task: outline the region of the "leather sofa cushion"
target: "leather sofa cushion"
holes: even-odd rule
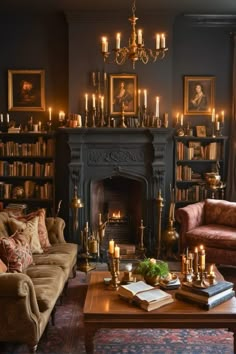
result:
[[[231,202],[223,200],[222,201],[218,200],[211,199],[207,199],[205,202],[205,224],[215,224],[228,226],[236,228],[236,203]]]
[[[58,266],[53,265],[49,267],[46,265],[35,265],[33,266],[29,266],[26,271],[26,274],[29,275],[33,283],[40,312],[46,311],[48,309],[53,308],[57,299],[60,295],[64,287],[65,279],[65,275],[62,269]]]
[[[203,225],[196,228],[187,232],[185,236],[186,236],[186,244],[190,246],[198,246],[202,243],[205,247],[218,248],[223,249],[236,250],[236,229],[231,227],[222,225],[214,224],[207,225]]]

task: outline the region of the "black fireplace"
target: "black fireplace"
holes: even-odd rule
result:
[[[90,232],[97,233],[99,213],[103,222],[106,223],[106,233],[107,239],[112,238],[118,243],[139,244],[139,227],[142,219],[145,227],[144,243],[148,253],[153,253],[156,247],[158,227],[157,222],[157,205],[156,200],[159,190],[166,203],[162,214],[164,219],[168,208],[168,198],[166,199],[167,176],[166,171],[167,166],[166,155],[167,144],[172,141],[171,129],[159,128],[82,128],[59,128],[58,158],[64,159],[68,169],[63,169],[60,173],[58,182],[59,196],[62,200],[62,213],[67,223],[67,239],[80,244],[80,232],[88,221]],[[70,208],[70,202],[72,198],[75,185],[78,189],[78,193],[84,204],[83,208],[79,210],[79,230],[74,231],[72,227],[72,214]]]

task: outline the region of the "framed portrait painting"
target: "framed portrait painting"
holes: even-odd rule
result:
[[[121,115],[123,109],[125,116],[133,116],[137,115],[137,74],[110,74],[109,81],[109,99],[110,115],[116,116]]]
[[[45,111],[45,70],[8,70],[8,111]]]
[[[211,111],[214,106],[215,96],[215,76],[184,76],[184,115],[210,115]]]

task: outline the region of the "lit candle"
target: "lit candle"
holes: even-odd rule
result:
[[[94,110],[96,107],[95,93],[94,95],[93,93],[92,98],[92,104]]]
[[[49,121],[51,121],[52,115],[51,117],[52,113],[52,108],[50,106],[48,110],[49,110]]]
[[[3,123],[3,114],[1,114],[1,123]]]
[[[199,248],[195,247],[194,252],[194,261],[193,259],[194,267],[194,272],[197,273],[198,273],[198,249]]]
[[[183,114],[181,114],[180,123],[181,126],[183,126],[183,118],[184,118]]]
[[[144,93],[144,108],[148,107],[147,106],[147,91],[145,88]]]
[[[85,229],[88,233],[89,228],[88,224],[88,220],[86,223]]]
[[[109,241],[109,253],[112,254],[114,253],[114,240],[113,239]]]
[[[142,31],[140,28],[138,31],[138,44],[141,45],[142,43]]]
[[[156,49],[159,50],[160,48],[160,35],[158,32],[156,35]]]
[[[200,270],[203,272],[205,269],[205,250],[203,249],[201,249],[200,256]]]
[[[104,108],[104,96],[101,96],[101,110],[105,109]]]
[[[88,95],[86,92],[85,97],[85,110],[88,111]]]
[[[179,111],[176,116],[176,122],[178,125],[179,117]]]
[[[215,272],[213,270],[213,263],[210,267],[210,272],[208,273],[212,276],[215,276]]]
[[[215,122],[215,108],[213,108],[212,111],[212,122]]]
[[[165,48],[165,35],[163,32],[161,35],[161,48]]]
[[[7,119],[7,123],[9,123],[9,114],[6,115]]]
[[[38,130],[41,131],[41,121],[39,121],[38,124]]]
[[[224,122],[224,111],[222,111],[221,114],[221,121],[223,125]]]
[[[121,34],[119,33],[117,33],[116,38],[116,49],[120,49],[120,44]]]
[[[140,107],[140,104],[141,100],[140,99],[141,91],[139,88],[138,93],[138,107]]]
[[[159,117],[159,98],[157,95],[156,100],[156,117],[160,118]]]
[[[102,52],[104,53],[108,52],[108,42],[107,37],[102,37]]]
[[[120,247],[119,247],[116,245],[114,249],[114,256],[115,258],[119,258],[120,256]]]
[[[59,121],[63,121],[65,117],[65,115],[64,111],[59,111]]]

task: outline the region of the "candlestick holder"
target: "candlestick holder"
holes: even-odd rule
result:
[[[92,128],[96,128],[96,123],[95,121],[96,117],[95,119],[96,115],[96,110],[97,109],[93,108],[92,113]]]
[[[143,129],[146,125],[147,117],[147,109],[144,105],[143,110],[142,119],[141,126]]]
[[[88,128],[88,111],[86,108],[85,112],[85,116],[84,127],[87,128]]]
[[[119,127],[122,128],[127,128],[127,125],[125,123],[125,112],[124,107],[124,103],[123,101],[121,108],[121,121]]]
[[[110,265],[110,270],[112,278],[111,280],[110,287],[113,290],[118,290],[120,282],[119,279],[119,268],[120,258],[114,256],[114,253],[109,253]]]
[[[82,242],[83,252],[80,256],[80,257],[82,261],[80,265],[78,267],[79,270],[86,273],[96,268],[96,266],[90,264],[89,262],[89,258],[91,258],[89,251],[89,231],[88,226],[87,224],[82,233],[81,231],[81,236]]]

